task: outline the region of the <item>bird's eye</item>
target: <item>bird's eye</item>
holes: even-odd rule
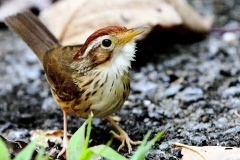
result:
[[[112,42],[110,39],[105,39],[102,41],[102,45],[105,47],[107,47],[111,46]]]

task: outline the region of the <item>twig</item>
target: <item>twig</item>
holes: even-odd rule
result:
[[[202,156],[205,160],[209,160],[206,156],[199,151],[195,149],[191,146],[186,145],[179,143],[176,142],[176,143],[171,144],[176,147],[183,147],[191,150],[197,153]]]

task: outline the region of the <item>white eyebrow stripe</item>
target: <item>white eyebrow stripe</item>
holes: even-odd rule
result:
[[[82,58],[87,56],[88,54],[92,49],[97,47],[98,45],[99,44],[100,44],[102,40],[108,38],[109,36],[110,35],[107,35],[99,37],[90,43],[84,53],[81,57]]]

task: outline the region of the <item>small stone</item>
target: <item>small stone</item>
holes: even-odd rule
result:
[[[145,118],[143,121],[145,122],[143,123],[146,123],[150,121],[150,119],[149,118]]]
[[[210,140],[211,139],[215,139],[219,138],[222,134],[223,133],[218,133],[220,132],[216,133],[209,133]]]
[[[140,81],[134,84],[132,84],[132,90],[143,92],[143,93],[148,94],[148,92],[150,92],[156,89],[157,88],[157,84],[149,81]]]
[[[11,129],[15,127],[16,127],[16,126],[9,122],[5,123],[5,124],[0,126],[0,132],[5,132],[3,131]]]
[[[173,96],[178,92],[179,92],[179,91],[183,86],[180,84],[174,84],[176,85],[171,85],[170,87],[165,90],[164,94],[168,97]]]
[[[227,98],[235,95],[240,94],[240,87],[238,87],[232,86],[234,87],[227,88],[227,89],[223,91],[222,96],[223,98]]]
[[[236,33],[232,32],[227,32],[223,34],[222,39],[224,42],[229,44],[230,45],[235,45],[239,44],[239,39],[238,41],[239,37]]]
[[[139,115],[141,115],[143,111],[141,109],[137,108],[133,108],[132,111],[132,113]]]
[[[235,133],[240,133],[240,126],[236,126],[236,127],[231,128],[225,131],[224,134]]]
[[[190,103],[195,102],[199,100],[203,99],[203,93],[202,89],[194,87],[188,87],[186,88],[180,93],[178,98],[185,102],[186,103]]]
[[[154,71],[153,71],[149,73],[148,76],[149,80],[154,81],[152,82],[156,82],[158,78],[158,72]]]
[[[218,122],[223,124],[228,122],[227,118],[223,117],[220,117],[218,120]]]
[[[41,81],[38,79],[36,80],[32,83],[30,83],[27,89],[27,94],[32,95],[34,95],[38,93],[40,89],[40,87]]]
[[[53,110],[58,108],[58,106],[53,97],[49,97],[45,99],[44,100],[42,104],[42,109],[45,110]]]
[[[149,106],[151,103],[151,101],[149,100],[144,100],[143,103],[144,106]]]
[[[210,115],[214,114],[214,110],[211,108],[207,109],[205,111],[206,114],[210,114]]]
[[[166,150],[169,146],[170,145],[166,142],[164,142],[160,144],[159,147],[160,150]]]
[[[24,129],[17,129],[19,130],[14,131],[16,130],[11,130],[8,134],[7,138],[13,140],[18,140],[26,137],[29,133],[30,132],[26,129],[22,130]]]
[[[191,142],[193,145],[201,145],[206,142],[206,137],[203,135],[199,135],[195,136],[190,136]]]

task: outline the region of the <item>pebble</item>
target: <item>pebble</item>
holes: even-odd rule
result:
[[[227,32],[223,34],[222,37],[223,42],[228,43],[230,45],[235,45],[239,44],[239,35],[233,32]]]
[[[167,97],[172,96],[174,96],[178,91],[179,93],[180,88],[181,90],[183,86],[180,84],[176,84],[172,85],[168,88],[166,89],[164,93]]]
[[[180,99],[186,103],[193,102],[195,102],[201,99],[203,99],[203,93],[202,89],[194,87],[188,87],[184,89],[179,95],[179,99]]]
[[[218,122],[223,124],[228,122],[227,118],[223,117],[220,117],[218,120]]]
[[[151,101],[149,100],[143,100],[143,105],[145,106],[149,106],[151,103]]]
[[[190,136],[190,138],[192,145],[198,145],[196,146],[203,145],[203,143],[205,143],[207,139],[204,135],[199,135],[195,136]]]
[[[48,110],[46,111],[50,110],[53,110],[58,108],[58,106],[53,97],[49,97],[45,98],[43,102],[41,108],[44,110]]]
[[[235,133],[240,133],[240,126],[236,126],[236,127],[231,128],[225,131],[224,134]]]
[[[0,126],[0,132],[5,132],[5,130],[14,128],[15,127],[17,126],[12,124],[13,123],[8,122]]]
[[[132,113],[139,115],[141,115],[143,111],[142,109],[138,108],[136,108],[136,107],[132,109]]]
[[[27,94],[32,95],[38,94],[39,90],[40,90],[40,86],[41,82],[40,79],[36,79],[36,80],[32,82],[34,83],[29,83],[28,87],[27,88]]]
[[[149,80],[155,82],[158,80],[158,72],[157,71],[153,71],[149,73],[148,76]]]
[[[232,86],[234,87],[227,88],[227,89],[223,91],[222,96],[223,98],[227,98],[233,96],[237,94],[240,94],[240,87],[236,86]]]
[[[11,140],[17,140],[21,139],[25,137],[29,134],[29,131],[26,129],[19,129],[17,130],[12,130],[8,133],[7,138]]]
[[[137,91],[139,91],[147,95],[148,94],[150,93],[148,92],[152,92],[157,88],[157,84],[149,81],[140,81],[136,83],[131,85],[132,90]]]
[[[205,109],[205,113],[210,115],[213,114],[214,114],[214,110],[211,108],[207,108],[209,109]]]
[[[167,142],[164,142],[160,144],[159,147],[160,150],[164,150],[168,149],[169,145]]]
[[[218,133],[209,133],[209,138],[212,139],[216,139],[220,137],[221,135],[222,137],[222,133],[216,132]]]

